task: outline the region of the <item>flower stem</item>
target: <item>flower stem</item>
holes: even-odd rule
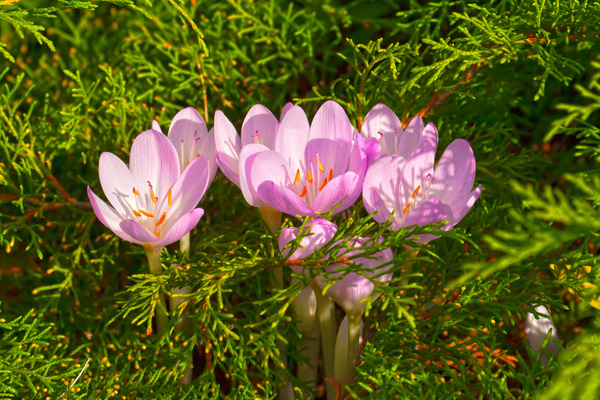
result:
[[[347,384],[351,382],[352,376],[358,360],[359,344],[360,336],[361,314],[356,315],[348,315],[348,343],[347,358],[345,368],[345,373],[342,382],[338,381],[342,388]]]
[[[316,389],[318,358],[319,356],[320,328],[316,313],[316,297],[312,288],[309,286],[304,288],[291,304],[294,311],[298,329],[302,336],[299,346],[300,350],[300,355],[308,361],[298,363],[297,374],[298,379],[307,385],[309,392],[303,392],[304,399],[313,399],[312,394]]]
[[[276,237],[277,233],[280,231],[281,225],[281,221],[282,213],[274,209],[269,206],[265,206],[263,207],[259,207],[258,210],[266,225],[272,235]]]
[[[336,333],[335,306],[332,299],[323,295],[321,289],[314,278],[311,285],[316,296],[317,304],[317,313],[321,332],[322,350],[325,374],[325,378],[334,378],[334,362]],[[335,400],[336,396],[335,388],[330,384],[326,384],[327,400]]]
[[[164,294],[160,290],[158,296],[159,303],[155,309],[155,313],[158,335],[162,337],[166,331],[168,326],[168,317],[166,313],[166,302]],[[152,275],[159,275],[161,272],[160,254],[163,248],[146,248],[147,257],[150,271]]]
[[[181,385],[188,385],[192,383],[193,355],[190,353],[189,360],[183,373],[181,380]],[[185,258],[189,257],[190,249],[190,232],[187,232],[180,240],[180,250],[184,255]],[[175,325],[174,330],[174,334],[181,332],[185,327],[187,323],[187,315],[182,314]],[[182,297],[171,297],[170,299],[171,311],[174,312],[179,305],[186,299]],[[177,289],[177,294],[188,294],[190,289],[189,285],[184,287]]]

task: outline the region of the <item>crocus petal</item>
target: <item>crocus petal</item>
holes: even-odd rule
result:
[[[352,206],[360,194],[361,185],[360,184],[361,179],[355,172],[347,172],[344,174],[336,177],[326,184],[324,188],[319,193],[312,203],[312,208],[316,211],[322,213],[330,211],[334,206],[342,202],[334,211],[334,215]],[[356,188],[360,189],[357,192]]]
[[[179,160],[175,149],[169,139],[161,133],[154,130],[148,130],[137,136],[132,145],[130,155],[130,163],[129,167],[134,180],[138,188],[138,192],[142,188],[146,188],[149,182],[153,187],[163,191],[163,193],[155,192],[156,196],[160,198],[166,195],[168,190],[175,182],[180,174]]]
[[[546,307],[542,305],[538,305],[535,309],[537,313],[546,315],[549,317],[538,316],[540,317],[535,317],[532,313],[528,313],[525,322],[525,333],[531,348],[538,352],[543,351],[545,352],[539,357],[543,365],[547,365],[548,361],[548,355],[544,353],[551,352],[557,355],[558,353],[558,348],[556,343],[548,343],[544,350],[541,347],[549,332],[552,330],[549,339],[555,341],[560,341],[555,327],[551,318],[551,315]]]
[[[216,148],[214,132],[214,127],[209,132],[205,139],[201,142],[199,150],[199,154],[204,156],[208,158],[210,164],[209,181],[208,180],[209,185],[213,180],[215,176],[218,169],[216,159]]]
[[[242,125],[241,134],[241,139],[242,147],[252,143],[257,144],[262,144],[270,149],[274,149],[275,135],[275,131],[278,121],[271,111],[262,105],[256,103],[249,111],[246,116]]]
[[[144,244],[131,236],[127,234],[120,228],[120,224],[123,218],[117,211],[108,205],[96,195],[93,192],[88,185],[87,190],[89,199],[95,214],[101,223],[107,227],[120,238],[138,244]]]
[[[255,207],[263,207],[266,203],[261,200],[256,191],[257,187],[266,180],[271,180],[278,175],[285,174],[285,170],[281,168],[277,168],[276,165],[283,162],[276,152],[270,150],[265,146],[261,144],[248,144],[243,147],[240,154],[240,164],[239,168],[240,176],[240,188],[246,201],[251,205]],[[265,151],[270,152],[267,157],[260,160],[255,168],[254,165],[258,154]],[[285,182],[285,176],[280,176],[276,181],[280,182],[282,177]]]
[[[370,137],[365,140],[365,147],[367,158],[367,166],[372,164],[373,161],[382,153],[381,148],[379,141],[374,138]]]
[[[121,221],[120,226],[121,230],[136,240],[140,244],[153,244],[157,243],[160,239],[146,228],[140,224],[137,220],[129,219]]]
[[[207,190],[209,183],[209,162],[206,157],[201,156],[194,159],[183,172],[172,188],[172,194],[171,198],[172,204],[170,208],[166,203],[168,199],[163,201],[160,208],[163,210],[168,210],[168,215],[169,219],[165,230],[170,230],[172,226],[180,216],[186,214],[195,208]]]
[[[300,170],[304,170],[303,162],[304,160],[304,153],[307,143],[310,127],[308,120],[304,111],[301,107],[293,106],[287,111],[280,124],[275,142],[275,150],[282,154],[284,158],[290,166],[293,171]]]
[[[403,157],[395,155],[382,155],[376,159],[368,169],[364,180],[363,189],[363,201],[366,211],[370,214],[379,211],[374,217],[375,220],[381,223],[385,222],[390,215],[392,210],[401,211],[402,206],[400,196],[402,183],[400,177],[406,161]]]
[[[229,180],[239,186],[239,156],[241,149],[241,141],[233,125],[221,111],[217,110],[214,117],[215,124],[214,127],[215,142],[217,157],[217,164],[221,170]]]
[[[401,122],[395,113],[390,108],[383,104],[378,104],[368,112],[361,128],[361,133],[367,138],[371,137],[379,140],[383,134],[387,132],[402,133],[402,127]],[[393,151],[393,147],[389,149]]]
[[[280,120],[281,122],[284,118],[287,112],[293,107],[293,103],[289,102],[287,102],[282,109],[280,117]]]
[[[198,223],[204,213],[204,210],[200,208],[196,208],[180,217],[168,230],[167,234],[165,236],[156,246],[163,247],[173,243],[179,240],[186,234],[192,230]]]
[[[401,173],[402,181],[402,187],[401,196],[403,204],[408,204],[415,190],[419,186],[426,186],[431,180],[433,175],[436,149],[431,146],[428,142],[421,142],[418,147],[412,153],[408,159]],[[418,199],[425,195],[426,190],[417,192]]]
[[[310,232],[302,238],[300,245],[293,254],[288,257],[289,260],[298,260],[309,256],[328,242],[333,238],[337,230],[337,226],[333,223],[324,219],[315,219],[307,222],[304,227],[305,232]],[[281,252],[287,244],[298,237],[301,228],[284,228],[279,238],[279,246]],[[287,250],[283,255],[287,257]]]
[[[328,289],[326,295],[330,297],[344,309],[347,315],[359,315],[363,313],[367,304],[362,300],[370,296],[375,288],[375,284],[369,279],[362,275],[354,273],[349,273],[342,279],[338,281]],[[352,260],[355,263],[361,265],[368,275],[374,275],[383,273],[392,266],[388,265],[378,268],[377,267],[391,260],[393,256],[390,248],[385,250],[374,255],[375,259],[360,257]],[[384,274],[373,280],[383,283],[391,280],[392,274],[388,274]],[[319,276],[315,279],[322,289],[328,284],[323,277]],[[326,271],[334,271],[343,266],[343,264],[335,264],[326,267]],[[355,246],[359,247],[369,239],[367,238],[361,238],[360,242],[355,242]],[[330,279],[341,275],[344,272],[340,272],[329,274]],[[357,253],[355,252],[348,252],[346,257]],[[372,301],[380,295],[377,294],[372,297]]]
[[[293,191],[285,187],[281,187],[281,186],[272,181],[264,181],[257,189],[258,196],[273,208],[282,212],[295,216],[304,216],[308,215],[315,216],[317,215],[312,208]]]
[[[421,142],[426,142],[430,144],[434,149],[437,149],[438,143],[438,132],[436,127],[431,123],[428,123],[423,130],[422,134],[421,135]]]
[[[479,197],[482,189],[480,185],[467,196],[465,196],[461,199],[458,199],[455,203],[451,205],[453,216],[454,221],[454,225],[461,221],[464,217],[469,211]]]
[[[161,133],[162,133],[162,129],[161,129],[159,124],[158,121],[154,120],[153,119],[151,126],[152,129]]]
[[[178,154],[178,158],[181,162],[180,167],[182,171],[192,159],[196,157],[197,152],[193,151],[196,146],[196,142],[205,138],[208,134],[206,123],[200,114],[192,107],[188,107],[178,112],[173,119],[169,128],[168,137],[173,144]]]
[[[114,154],[105,152],[100,155],[99,164],[99,177],[102,188],[108,200],[118,213],[125,218],[132,218],[134,217],[131,211],[129,204],[135,204],[133,190],[135,183],[130,171],[126,164]]]
[[[396,154],[401,155],[405,158],[408,159],[413,152],[418,146],[422,138],[422,134],[424,127],[423,121],[420,116],[416,116],[411,121],[398,140],[393,152]],[[436,146],[432,146],[436,150],[437,143],[436,141]]]
[[[349,321],[346,315],[340,324],[336,338],[335,349],[335,360],[347,360],[348,356],[348,329]],[[344,376],[346,367],[346,362],[336,362],[334,365],[335,370],[333,375],[339,377]],[[356,344],[357,346],[356,355],[360,354],[360,350],[362,347],[363,340],[362,336],[364,327],[364,322],[361,317],[359,332],[359,337]]]
[[[352,206],[358,198],[362,190],[364,179],[368,165],[368,158],[365,140],[360,134],[356,133],[355,135],[355,139],[347,170],[356,174],[358,179],[352,191],[344,201]]]
[[[438,198],[449,204],[453,204],[458,199],[469,194],[473,187],[475,176],[475,160],[473,152],[468,142],[463,139],[457,139],[450,144],[446,149],[436,167],[431,192],[431,197]]]
[[[401,223],[400,227],[404,227],[414,225],[422,226],[431,223],[443,221],[449,221],[449,223],[443,226],[441,230],[450,230],[454,225],[454,220],[450,206],[442,202],[438,199],[432,199],[418,205],[408,213],[408,215],[405,220]],[[423,234],[418,236],[421,243],[426,243],[439,237],[435,235]]]
[[[313,120],[310,128],[309,137],[305,154],[305,160],[314,162],[317,154],[326,171],[332,168],[334,176],[340,175],[346,171],[347,166],[352,147],[353,134],[354,130],[345,112],[341,106],[333,101],[326,101],[317,112]]]

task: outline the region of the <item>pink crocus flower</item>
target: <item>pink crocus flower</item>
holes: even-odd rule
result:
[[[274,234],[280,229],[281,212],[276,210],[248,191],[245,180],[240,179],[240,170],[244,170],[240,161],[241,153],[249,147],[259,144],[267,149],[274,149],[279,122],[272,112],[262,105],[258,104],[252,107],[247,114],[242,125],[240,138],[234,126],[220,110],[215,111],[215,119],[216,159],[219,167],[228,179],[241,188],[246,201],[252,206],[257,207],[270,231]],[[287,103],[280,114],[282,119],[293,104]]]
[[[368,213],[376,213],[373,218],[380,223],[385,222],[394,211],[391,228],[396,229],[412,225],[423,225],[446,220],[450,222],[442,228],[450,231],[467,213],[481,194],[481,185],[473,190],[475,174],[475,158],[469,143],[463,139],[454,140],[445,150],[438,164],[434,167],[438,136],[435,126],[431,123],[424,127],[421,119],[417,116],[403,133],[383,134],[381,138],[381,154],[375,157],[367,172],[363,189],[363,202]],[[362,129],[371,135],[379,120],[380,132],[394,126],[391,111],[387,112],[387,107],[381,105],[370,112],[370,116],[377,108],[379,115],[365,120],[369,125]],[[434,235],[419,235],[423,244],[437,237]]]
[[[338,204],[343,203],[333,211],[337,213],[350,207],[359,197],[367,165],[367,158],[364,140],[355,131],[342,107],[334,101],[326,101],[317,112],[310,125],[303,109],[296,106],[289,108],[283,117],[274,135],[272,149],[263,144],[249,144],[242,149],[239,160],[239,176],[241,189],[250,204],[266,204],[274,209],[295,216],[316,216],[330,211]]]
[[[212,182],[217,171],[215,140],[214,133],[214,128],[208,131],[205,121],[195,108],[191,107],[187,107],[176,114],[171,123],[168,132],[168,137],[177,151],[181,173],[195,158],[202,156],[206,157],[209,162],[209,176],[208,186]],[[162,133],[161,128],[156,120],[152,120],[152,129]]]
[[[361,254],[360,248],[369,242],[370,238],[357,238],[350,241],[351,250],[343,249],[339,252],[345,257],[354,257],[350,262],[361,265],[364,275],[351,272],[327,289],[326,295],[331,298],[343,308],[348,315],[362,315],[367,305],[363,300],[370,296],[375,288],[376,282],[384,284],[392,278],[392,273],[384,273],[391,265],[380,266],[391,261],[393,257],[392,251],[388,248],[369,257],[355,257]],[[336,224],[323,219],[316,219],[306,223],[304,228],[307,235],[303,237],[298,248],[289,256],[287,260],[299,260],[309,256],[322,247],[333,238],[337,230]],[[300,232],[300,228],[284,228],[279,239],[279,246],[282,250],[286,244],[297,238]],[[334,273],[338,268],[342,269],[346,266],[341,262],[324,263],[323,270],[329,272],[328,277],[335,278],[345,274],[343,270]],[[330,283],[321,274],[315,278],[322,290]],[[292,269],[299,273],[303,273],[303,268],[298,265],[291,265]],[[377,276],[371,280],[365,276]],[[376,299],[380,295],[376,293],[372,300]]]
[[[408,159],[422,141],[426,141],[435,149],[438,143],[438,135],[436,127],[430,123],[425,126],[421,117],[417,116],[413,118],[407,127],[403,129],[400,119],[390,108],[383,104],[378,104],[369,111],[366,116],[362,126],[361,133],[368,141],[372,161],[380,154],[396,154]],[[378,145],[372,144],[375,140]]]
[[[170,141],[161,133],[152,129],[142,133],[135,138],[131,149],[129,167],[113,153],[105,152],[101,154],[99,162],[99,177],[102,188],[111,205],[107,204],[91,191],[88,185],[88,196],[98,219],[118,236],[125,240],[142,245],[146,250],[155,252],[165,246],[178,240],[197,224],[204,212],[201,208],[195,208],[208,187],[209,181],[209,160],[203,156],[194,158],[182,173],[176,149]]]
[[[392,265],[388,263],[393,259],[392,249],[388,248],[374,254],[368,257],[355,257],[364,251],[359,249],[371,242],[371,238],[365,238],[361,237],[350,240],[350,249],[343,249],[340,254],[343,254],[345,258],[352,257],[351,262],[359,265],[362,269],[362,274],[352,272],[348,273],[341,279],[328,288],[326,295],[333,299],[337,304],[341,306],[349,317],[360,317],[364,313],[366,306],[365,299],[371,296],[377,284],[386,285],[392,278],[393,273],[385,273]],[[345,274],[344,269],[345,265],[341,263],[335,263],[326,265],[325,271],[330,272],[327,278],[336,278]],[[323,289],[330,283],[321,275],[316,278],[320,287]],[[381,293],[376,293],[371,298],[371,302],[378,298]],[[374,277],[370,279],[365,276]],[[332,272],[339,269],[339,272]]]

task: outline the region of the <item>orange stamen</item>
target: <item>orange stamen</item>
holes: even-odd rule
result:
[[[421,187],[421,185],[419,185],[414,191],[412,195],[412,198],[415,199]]]
[[[307,193],[307,188],[308,187],[304,186],[302,191],[300,195],[300,197],[304,197]]]
[[[308,171],[307,176],[308,181],[312,184],[313,184],[313,182],[312,175],[310,171]]]
[[[326,177],[323,182],[319,188],[319,191],[321,191],[326,185],[328,181]]]
[[[132,210],[134,215],[137,217],[141,217],[142,215],[142,214],[135,210]]]
[[[155,223],[155,227],[157,227],[165,220],[166,216],[166,210],[161,216],[159,220]]]
[[[300,178],[300,173],[299,168],[296,173],[295,178],[293,184],[294,185],[296,185],[298,182]]]
[[[408,212],[410,207],[410,202],[409,205],[408,203],[402,212],[404,214]]]
[[[139,195],[140,193],[135,189],[137,188],[133,187],[133,191],[134,195]]]
[[[154,204],[156,204],[157,200],[157,199],[152,189],[151,194],[151,198]]]
[[[317,159],[318,166],[321,173],[325,172],[324,171],[324,169],[319,159]]]
[[[145,216],[149,218],[153,218],[155,217],[154,215],[149,213],[145,211],[140,209],[139,212]]]
[[[333,177],[332,174],[332,169],[330,168],[328,177],[328,181],[331,181]]]
[[[170,188],[168,192],[168,205],[171,206],[172,204],[172,189]]]

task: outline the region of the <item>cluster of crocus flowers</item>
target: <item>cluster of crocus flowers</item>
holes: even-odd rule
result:
[[[386,222],[393,212],[391,228],[396,229],[412,225],[424,225],[435,222],[449,221],[442,229],[450,230],[469,212],[481,193],[481,186],[473,189],[475,174],[475,158],[469,143],[463,139],[458,139],[449,144],[434,169],[438,138],[438,132],[433,124],[424,125],[422,119],[416,116],[404,131],[398,118],[389,108],[381,104],[372,109],[366,117],[361,133],[368,138],[378,139],[380,148],[372,151],[372,162],[367,172],[363,189],[363,202],[367,211],[374,214],[374,219],[381,223]],[[421,235],[420,239],[424,243],[436,238],[434,235]]]
[[[297,274],[311,276],[311,285],[302,292],[302,300],[294,303],[300,330],[309,337],[320,331],[326,375],[342,386],[350,381],[360,351],[362,319],[368,301],[374,301],[380,294],[379,288],[390,283],[393,254],[389,247],[370,255],[365,249],[380,244],[369,237],[338,237],[336,224],[326,219],[354,205],[362,193],[365,208],[379,224],[392,219],[391,229],[442,221],[449,221],[443,229],[451,229],[466,215],[481,193],[481,186],[474,189],[475,161],[472,149],[466,140],[457,139],[448,146],[437,165],[435,161],[438,139],[437,129],[416,116],[404,130],[396,115],[384,105],[378,105],[369,112],[359,134],[341,106],[333,101],[327,101],[319,108],[311,123],[302,108],[288,104],[283,109],[279,119],[263,105],[254,105],[245,117],[239,137],[234,126],[220,110],[215,113],[215,127],[210,132],[196,109],[187,108],[179,112],[172,121],[167,138],[154,120],[152,129],[139,135],[132,145],[129,167],[112,153],[102,153],[99,167],[100,183],[112,207],[100,199],[87,187],[91,203],[100,221],[120,237],[145,247],[152,273],[160,272],[159,255],[163,247],[185,237],[201,218],[204,210],[196,208],[216,174],[217,166],[242,192],[249,205],[257,207],[273,236],[280,232],[279,243],[280,249]],[[337,249],[335,255],[326,254],[318,261],[318,271],[307,271],[300,262],[327,245]],[[281,228],[281,213],[300,218],[313,217],[300,228]],[[316,381],[317,350],[311,354],[313,369],[299,366],[298,371],[307,380]],[[335,302],[345,311],[346,318],[338,330],[334,309]],[[159,331],[164,330],[165,318],[156,312]],[[435,235],[419,235],[423,244],[433,239]],[[299,242],[295,251],[289,255],[289,242]],[[328,398],[335,398],[334,387],[327,385]],[[280,268],[279,285],[284,286]]]

